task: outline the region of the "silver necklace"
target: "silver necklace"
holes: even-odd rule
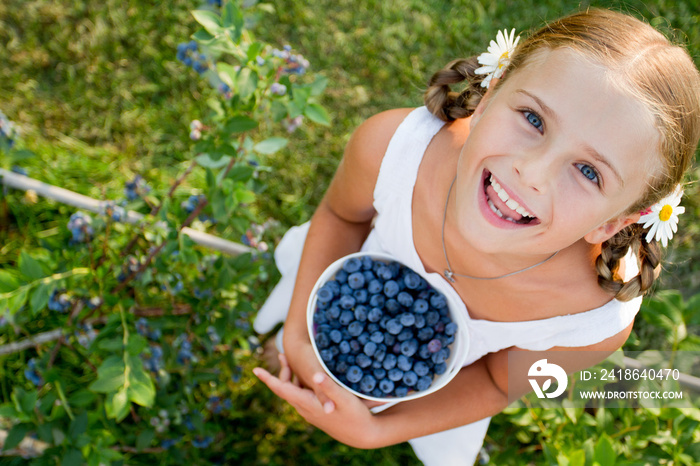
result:
[[[447,266],[443,273],[447,280],[453,284],[455,281],[455,276],[467,278],[475,280],[494,280],[504,278],[518,274],[539,266],[547,262],[556,256],[559,251],[557,251],[547,258],[535,264],[519,270],[495,277],[479,277],[463,274],[458,274],[453,271],[448,258],[445,245],[444,234],[448,204],[453,186],[456,180],[456,175],[449,188],[444,210],[442,226],[442,232],[441,236],[442,240],[442,246],[445,259]]]

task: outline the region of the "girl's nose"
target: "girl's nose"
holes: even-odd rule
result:
[[[523,153],[516,157],[513,162],[513,168],[522,183],[522,185],[538,193],[543,194],[547,191],[548,186],[552,181],[553,162],[546,152],[540,151],[533,151],[531,152]]]

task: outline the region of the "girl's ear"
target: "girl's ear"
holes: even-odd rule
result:
[[[584,238],[589,244],[600,244],[609,239],[629,225],[638,221],[641,216],[640,212],[631,215],[619,217],[610,221],[609,221],[585,235]]]

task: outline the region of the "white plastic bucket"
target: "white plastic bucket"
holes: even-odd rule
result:
[[[316,309],[317,291],[328,281],[332,280],[347,260],[356,257],[360,258],[366,256],[386,263],[396,262],[406,267],[402,262],[387,254],[358,252],[342,257],[331,264],[321,275],[315,284],[311,292],[307,307],[307,327],[314,352],[325,371],[335,382],[357,396],[366,399],[381,402],[391,402],[406,401],[422,397],[435,392],[449,383],[457,374],[462,367],[468,352],[469,338],[467,330],[466,316],[459,312],[460,307],[447,295],[443,293],[446,299],[452,320],[458,327],[454,342],[449,345],[450,351],[450,356],[446,361],[447,369],[443,374],[435,376],[429,388],[422,391],[410,391],[405,397],[376,397],[359,392],[349,387],[340,381],[325,364],[321,356],[315,340],[315,327],[313,317]]]

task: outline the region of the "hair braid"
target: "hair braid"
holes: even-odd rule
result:
[[[477,75],[473,72],[480,67],[476,56],[466,59],[460,59],[452,61],[444,68],[435,73],[431,78],[424,96],[425,105],[433,114],[442,120],[447,122],[470,116],[475,110],[483,95],[480,85],[485,76]],[[450,85],[459,83],[467,80],[467,86],[460,92],[451,91]]]
[[[596,268],[599,274],[598,283],[603,289],[612,293],[619,301],[628,301],[647,292],[651,287],[660,270],[661,250],[656,240],[648,242],[642,237],[645,231],[639,224],[632,224],[607,241],[603,243],[601,252],[596,261]],[[639,274],[625,283],[617,273],[621,259],[625,256],[630,247],[636,248],[639,261]]]

